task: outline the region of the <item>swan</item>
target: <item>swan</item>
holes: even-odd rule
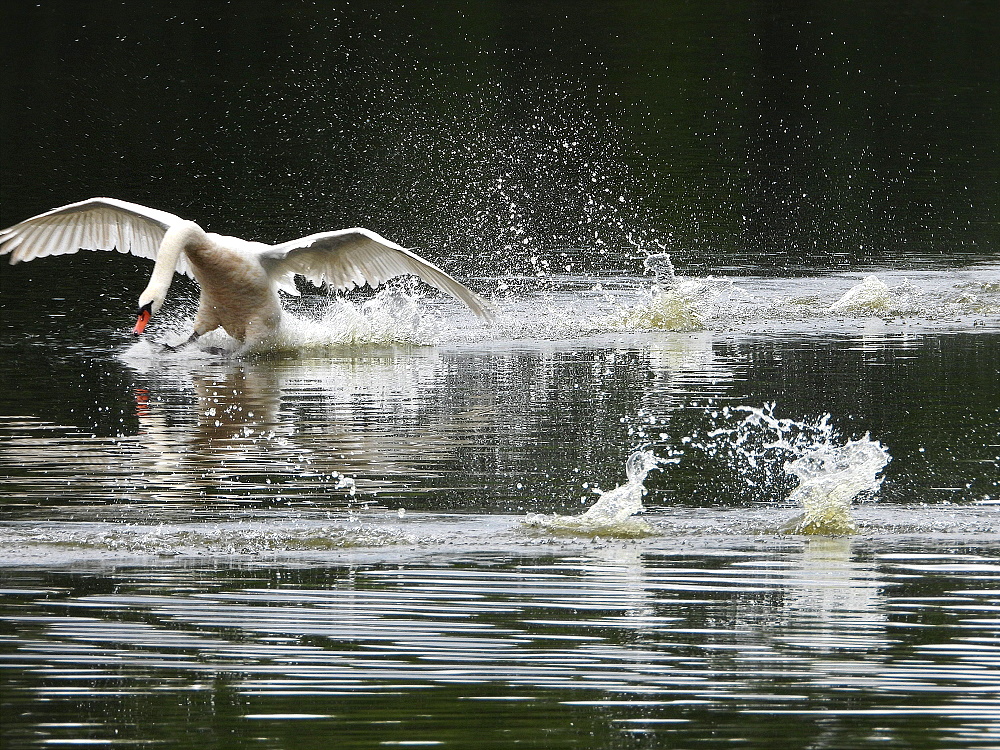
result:
[[[397,276],[411,274],[464,302],[480,319],[491,320],[491,310],[484,300],[442,270],[415,253],[362,227],[323,232],[275,245],[270,245],[206,232],[199,225],[167,212],[116,199],[99,197],[55,208],[0,231],[0,256],[9,255],[11,264],[47,256],[77,253],[81,249],[113,250],[155,260],[149,283],[138,299],[138,318],[132,332],[138,337],[162,306],[176,271],[194,278],[200,286],[200,297],[192,334],[181,346],[221,327],[230,336],[247,345],[260,343],[277,331],[282,312],[278,291],[298,296],[293,277],[298,273],[315,284],[346,290],[367,284],[374,286]]]

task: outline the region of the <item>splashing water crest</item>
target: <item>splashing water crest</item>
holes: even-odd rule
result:
[[[638,331],[653,330],[688,332],[704,330],[713,311],[713,305],[722,292],[721,288],[712,277],[701,279],[683,279],[676,276],[670,254],[656,253],[648,256],[644,262],[644,267],[656,275],[656,280],[652,286],[638,292],[638,299],[627,303],[606,294],[604,299],[615,310],[612,314],[598,317],[593,321],[597,327],[614,330]]]
[[[875,494],[883,481],[878,475],[891,459],[882,445],[867,436],[857,441],[849,441],[843,446],[822,445],[786,465],[785,470],[799,479],[799,485],[788,498],[804,508],[804,513],[781,526],[783,531],[798,534],[836,536],[857,533],[858,527],[849,510],[855,497]]]
[[[647,256],[643,264],[645,269],[654,273],[656,277],[657,284],[664,286],[670,286],[676,282],[676,272],[670,254],[666,253],[655,253]]]
[[[706,329],[706,323],[712,312],[712,305],[722,292],[712,279],[692,279],[678,281],[666,288],[654,285],[647,291],[642,293],[639,302],[630,308],[619,307],[618,312],[607,323],[613,328],[621,328],[627,330],[658,330],[680,332],[700,331]]]
[[[574,516],[531,514],[523,521],[524,526],[556,534],[590,536],[626,537],[641,537],[656,533],[648,523],[633,517],[644,510],[642,499],[646,492],[644,482],[649,472],[668,462],[660,458],[650,451],[636,451],[630,455],[626,462],[626,483],[606,492],[601,492],[597,501],[581,515]]]
[[[440,330],[439,322],[420,306],[420,297],[398,289],[384,288],[369,300],[359,303],[343,298],[332,299],[327,310],[317,318],[308,318],[288,314],[284,318],[276,342],[270,342],[269,346],[296,350],[343,346],[386,344],[432,345],[437,341]]]
[[[927,314],[929,306],[932,312],[935,307],[941,307],[930,300],[924,299],[920,290],[906,280],[901,283],[891,287],[876,276],[870,275],[849,290],[830,306],[830,311],[836,313],[847,313],[864,317],[880,317],[902,315],[914,315]],[[956,302],[963,301],[960,295]]]
[[[876,314],[884,314],[890,312],[893,306],[888,286],[874,275],[865,278],[863,282],[848,290],[842,297],[831,306],[832,311],[869,312]]]
[[[833,536],[855,533],[858,528],[851,514],[851,507],[855,498],[875,495],[883,479],[878,476],[891,459],[885,447],[867,435],[857,440],[842,441],[826,414],[811,423],[774,416],[774,403],[760,408],[744,406],[721,410],[716,416],[726,419],[741,413],[746,414],[734,427],[722,427],[709,432],[707,441],[691,445],[705,452],[723,456],[745,486],[765,496],[781,486],[788,475],[798,478],[798,484],[788,496],[788,501],[799,504],[804,512],[780,528],[789,533]]]

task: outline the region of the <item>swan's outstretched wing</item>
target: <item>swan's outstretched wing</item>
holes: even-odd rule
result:
[[[488,303],[455,279],[425,259],[367,229],[354,228],[317,234],[274,246],[262,254],[260,261],[274,278],[289,273],[302,275],[317,285],[327,284],[338,289],[348,290],[367,284],[375,286],[397,276],[411,274],[464,302],[476,315],[488,321],[492,316]]]
[[[9,254],[11,264],[41,257],[76,253],[81,249],[115,250],[154,260],[164,235],[169,227],[183,219],[170,213],[111,198],[94,198],[53,209],[0,231],[0,256]],[[182,255],[175,270],[189,276],[193,275],[186,260]]]

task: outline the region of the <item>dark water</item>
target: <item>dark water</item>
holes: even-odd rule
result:
[[[108,195],[176,212],[211,230],[270,242],[341,226],[366,226],[421,251],[495,302],[497,323],[483,326],[452,302],[405,284],[341,301],[318,293],[290,302],[284,347],[232,356],[159,350],[189,327],[197,290],[180,280],[148,342],[127,334],[149,267],[133,257],[87,253],[0,268],[0,716],[2,747],[106,745],[193,747],[983,748],[1000,746],[1000,388],[1000,262],[997,255],[997,9],[992,3],[831,3],[782,8],[766,3],[444,3],[240,6],[41,2],[4,5],[2,226],[85,196]],[[843,480],[883,480],[847,511],[858,532],[840,537],[782,533],[796,513],[786,462],[797,455],[828,455],[852,441],[882,453],[884,470],[852,466]],[[646,477],[641,520],[569,534],[553,514],[574,518],[625,478],[625,459],[642,447],[669,461]],[[648,252],[670,252],[679,278],[655,278],[643,268]],[[753,414],[783,423],[783,448]]]

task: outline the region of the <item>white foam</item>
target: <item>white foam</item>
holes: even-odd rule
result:
[[[840,311],[882,313],[889,313],[893,307],[892,296],[888,286],[875,275],[871,275],[845,293],[831,306],[831,310]]]
[[[441,329],[441,321],[420,305],[420,298],[397,289],[386,288],[380,291],[371,299],[358,303],[342,298],[332,298],[328,306],[318,316],[310,317],[285,312],[277,335],[256,348],[265,350],[304,350],[331,347],[386,344],[431,345],[438,340]]]

